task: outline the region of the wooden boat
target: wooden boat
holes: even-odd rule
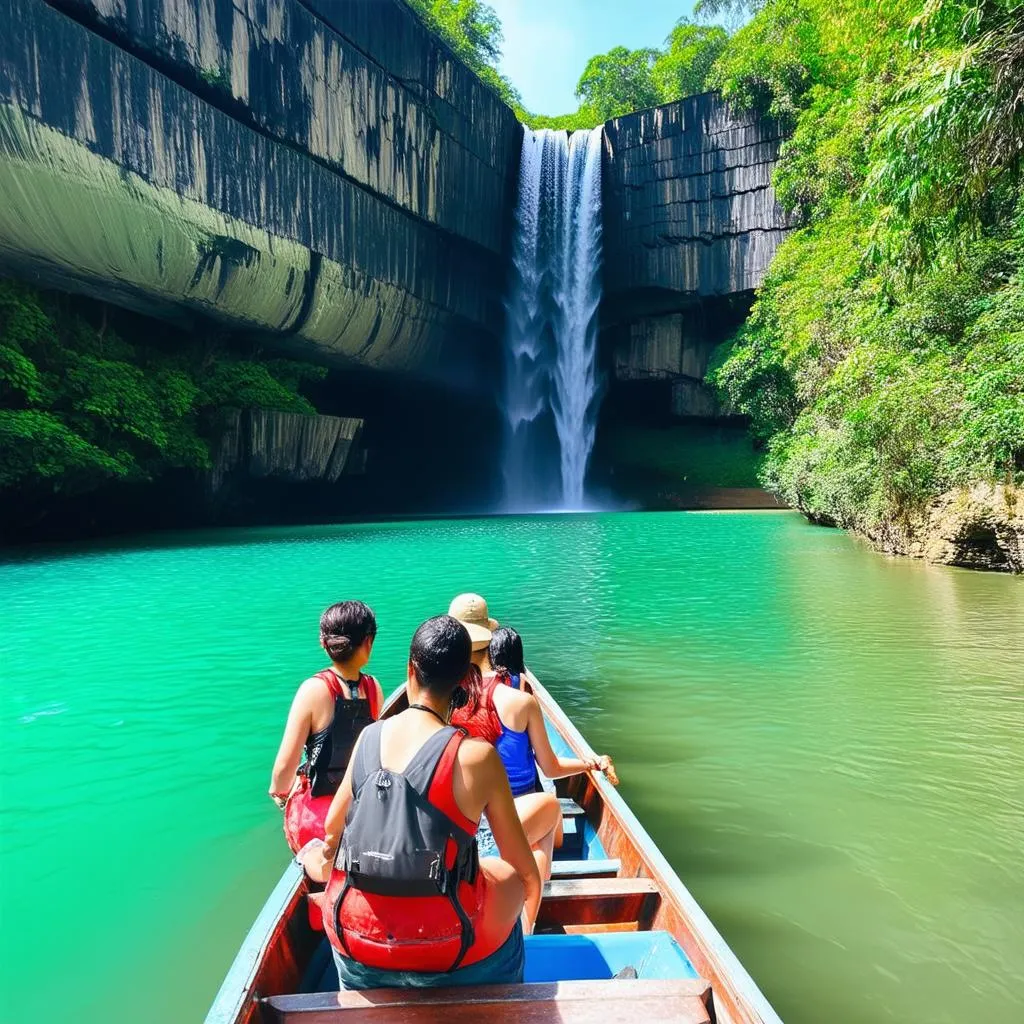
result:
[[[672,1022],[688,1024],[782,1024],[773,1009],[614,788],[598,772],[557,781],[566,838],[555,859],[552,880],[546,884],[535,935],[528,937],[524,984],[423,990],[391,989],[340,993],[325,936],[311,928],[307,911],[307,884],[300,868],[290,864],[248,934],[206,1019],[206,1024],[408,1024],[445,1019],[450,1022],[495,1021],[515,1017],[523,1021],[574,1024],[617,1021]],[[550,694],[531,675],[528,682],[541,704],[556,754],[586,758],[594,754]],[[386,717],[406,708],[404,689],[392,696],[382,713]]]

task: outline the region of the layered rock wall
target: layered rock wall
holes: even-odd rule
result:
[[[440,376],[449,366],[459,381],[480,380],[496,366],[500,346],[501,296],[521,131],[513,114],[446,50],[399,0],[318,2],[311,0],[197,0],[187,3],[61,0],[62,11],[39,0],[0,0],[0,255],[0,269],[167,317],[199,312],[263,334],[288,351],[330,361]]]
[[[908,521],[899,522],[889,521],[878,526],[863,528],[854,523],[852,527],[862,533],[879,549],[891,554],[907,555],[931,562],[980,569],[1017,573],[1024,573],[1024,494],[1011,485],[979,483],[970,487],[946,492],[930,503],[925,509]]]
[[[770,181],[783,135],[774,121],[734,112],[716,94],[704,94],[611,120],[606,124],[603,173],[605,288],[602,313],[617,381],[672,379],[672,412],[679,416],[710,416],[723,414],[702,382],[712,350],[743,317],[776,249],[792,224],[776,199]]]
[[[321,481],[334,484],[350,465],[363,425],[363,419],[320,415],[315,416],[264,410],[235,410],[223,426],[219,440],[214,447],[213,468],[210,474],[210,489],[217,493],[228,476],[237,473],[253,478],[273,477],[292,482]]]
[[[769,119],[736,113],[715,94],[707,93],[612,120],[605,125],[604,194],[605,289],[608,302],[621,305],[639,293],[660,292],[663,299],[681,306],[685,301],[750,291],[758,286],[790,223],[774,196],[771,178],[782,136],[779,126]]]

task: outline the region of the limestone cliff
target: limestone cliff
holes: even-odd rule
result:
[[[40,0],[0,0],[0,246],[0,269],[170,318],[196,312],[269,335],[283,349],[328,361],[436,375],[454,364],[463,380],[484,378],[498,361],[506,231],[514,192],[520,133],[514,115],[437,41],[399,0],[368,4],[268,0],[243,4],[214,0],[181,3],[63,0],[75,19]]]
[[[980,483],[971,487],[947,492],[931,503],[922,513],[903,523],[888,522],[879,527],[860,530],[877,548],[890,553],[908,555],[933,562],[979,569],[1024,573],[1024,495],[1017,488],[999,484]]]
[[[337,481],[350,462],[363,425],[362,419],[320,415],[316,416],[263,410],[235,410],[229,415],[213,448],[213,468],[210,474],[210,489],[216,493],[229,475],[236,473],[255,478],[273,477],[294,482],[322,481],[332,483]]]
[[[670,380],[670,410],[676,416],[713,416],[723,413],[702,383],[711,351],[742,319],[778,245],[791,225],[772,192],[771,177],[781,141],[781,131],[774,121],[731,110],[718,96],[708,93],[615,119],[605,124],[604,185],[604,222],[605,294],[602,311],[617,381]]]

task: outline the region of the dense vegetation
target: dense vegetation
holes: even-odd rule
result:
[[[84,493],[112,480],[149,480],[172,468],[203,469],[210,467],[209,439],[216,428],[219,411],[229,407],[263,408],[312,413],[316,410],[298,392],[303,379],[323,377],[324,370],[292,361],[244,357],[209,340],[162,345],[151,342],[128,343],[107,322],[105,306],[72,303],[68,296],[46,295],[12,282],[0,280],[0,488],[18,487],[20,495]]]
[[[779,249],[747,324],[721,353],[713,376],[736,408],[749,415],[756,435],[767,445],[766,483],[819,520],[870,530],[882,522],[908,520],[938,493],[977,481],[1021,480],[1024,470],[1024,203],[1021,192],[1021,158],[1024,151],[1024,4],[1014,0],[903,0],[882,4],[864,0],[767,0],[733,38],[712,72],[712,80],[732,100],[782,117],[792,132],[774,179],[778,196],[803,224]]]

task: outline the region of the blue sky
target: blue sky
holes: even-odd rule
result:
[[[501,18],[504,33],[503,56],[499,66],[521,93],[526,108],[534,113],[559,114],[575,110],[578,104],[574,94],[576,84],[588,59],[617,45],[633,48],[661,45],[678,18],[692,13],[693,0],[487,0]]]

